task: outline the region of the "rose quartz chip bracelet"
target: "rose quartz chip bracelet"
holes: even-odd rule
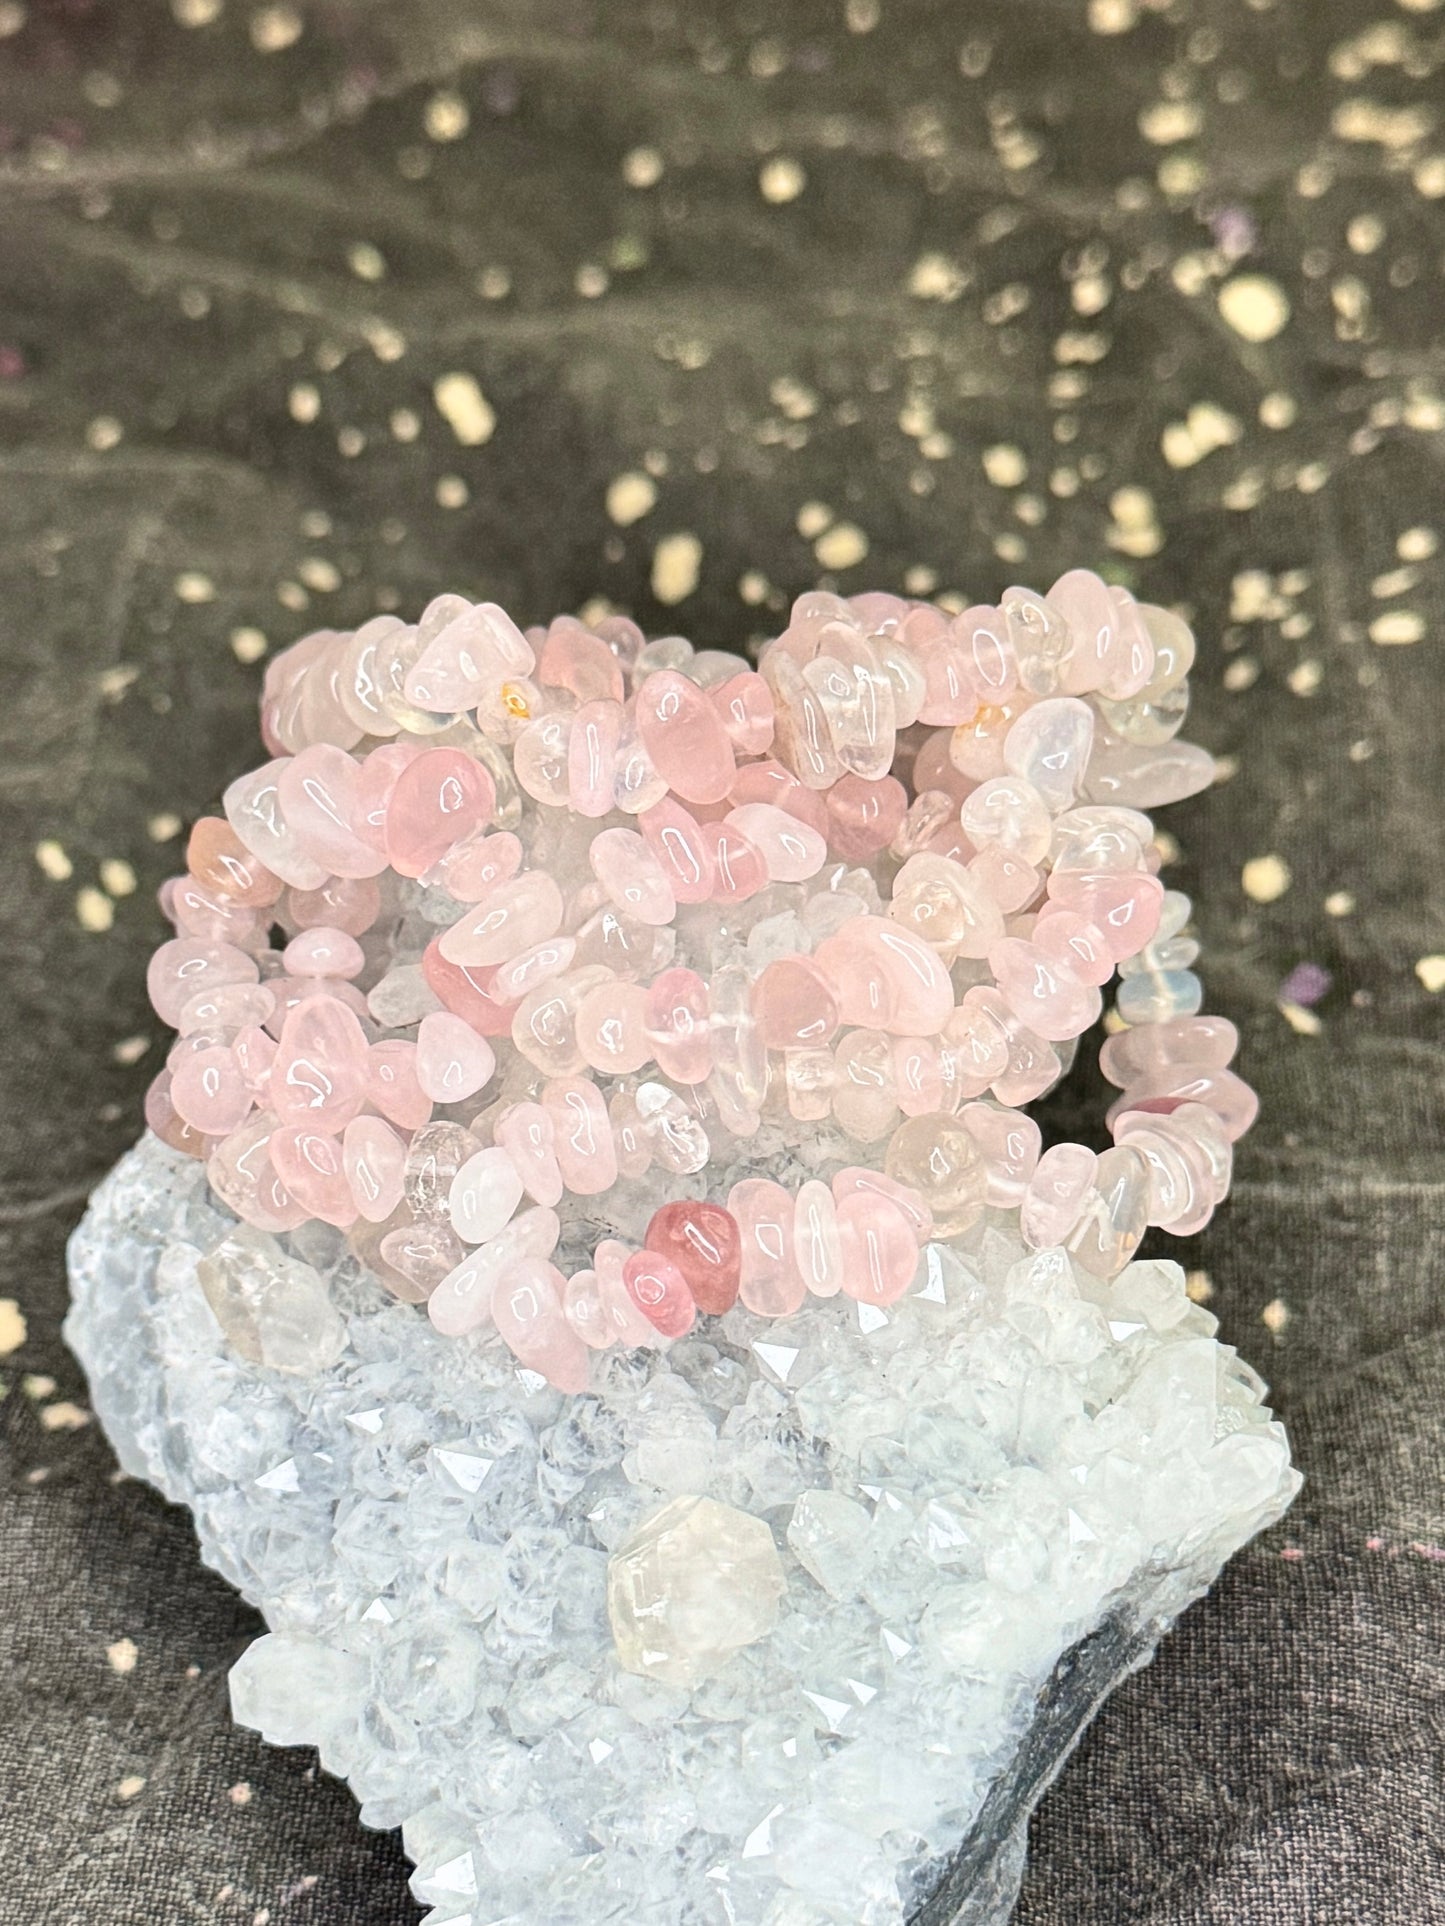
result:
[[[1148,809],[1206,786],[1211,759],[1179,741],[1194,639],[1178,617],[1076,570],[1041,597],[1021,588],[959,614],[885,595],[805,594],[758,666],[672,637],[650,643],[624,618],[521,632],[497,606],[442,595],[413,627],[391,617],[303,639],[268,666],[261,721],[273,760],[238,780],[190,836],[187,872],[161,891],[176,934],[151,961],[150,997],[179,1035],[146,1100],[152,1130],[206,1163],[213,1191],[247,1224],[281,1233],[314,1218],[345,1231],[359,1260],[449,1335],[493,1327],[522,1363],[568,1391],[586,1387],[592,1350],[666,1342],[736,1302],[774,1318],[840,1291],[877,1310],[912,1287],[923,1244],[1010,1211],[1033,1248],[1060,1246],[1105,1279],[1128,1263],[1148,1226],[1196,1231],[1228,1190],[1232,1145],[1254,1119],[1254,1093],[1228,1068],[1238,1037],[1228,1021],[1202,1016],[1187,898],[1161,884]],[[1113,1148],[1049,1147],[1021,1108],[1056,1083],[1119,976],[1102,1069],[1122,1093],[1108,1115]],[[644,1227],[639,1243],[605,1236],[569,1276],[556,1263],[568,1197]],[[715,1167],[746,1170],[720,1199],[693,1195]],[[799,1168],[786,1184],[767,1171],[781,1143]]]

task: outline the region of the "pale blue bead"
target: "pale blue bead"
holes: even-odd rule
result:
[[[1121,976],[1181,971],[1189,969],[1199,956],[1199,943],[1192,938],[1174,937],[1162,941],[1157,937],[1134,957],[1125,959],[1119,966]]]
[[[1199,978],[1189,970],[1177,970],[1129,976],[1121,979],[1116,998],[1117,1013],[1130,1025],[1156,1023],[1197,1014],[1202,1005],[1203,987]]]

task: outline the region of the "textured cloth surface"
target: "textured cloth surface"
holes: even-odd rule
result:
[[[819,579],[984,598],[1085,563],[1194,614],[1202,645],[1190,734],[1227,759],[1228,780],[1165,818],[1180,851],[1167,874],[1198,899],[1209,1005],[1240,1023],[1242,1067],[1265,1098],[1228,1207],[1184,1253],[1224,1332],[1271,1379],[1308,1485],[1285,1524],[1249,1548],[1099,1718],[1035,1818],[1022,1926],[1347,1926],[1445,1921],[1441,1723],[1445,924],[1440,843],[1445,407],[1445,17],[1426,0],[614,0],[257,1],[0,0],[0,909],[9,1022],[0,1081],[0,1330],[5,1384],[0,1606],[0,1915],[15,1920],[397,1926],[414,1919],[398,1840],[360,1831],[345,1788],[228,1723],[224,1675],[257,1621],[196,1559],[186,1518],[116,1474],[61,1339],[64,1239],[93,1183],[139,1130],[141,1093],[165,1045],[142,995],[157,883],[178,864],[183,826],[254,760],[259,652],[449,587],[498,598],[526,621],[604,599],[659,631],[735,646],[780,624],[788,597]],[[1048,1105],[1049,1128],[1098,1130],[1103,1096],[1086,1062]]]

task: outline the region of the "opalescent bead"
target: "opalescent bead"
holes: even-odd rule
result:
[[[496,1067],[496,1056],[490,1044],[461,1018],[448,1011],[434,1011],[421,1018],[416,1041],[416,1076],[423,1093],[436,1103],[455,1104],[470,1098],[488,1082]]]
[[[683,1335],[696,1321],[696,1306],[680,1268],[668,1256],[645,1249],[631,1253],[623,1265],[623,1282],[634,1304],[665,1338],[673,1339]]]
[[[557,1268],[537,1258],[522,1258],[499,1279],[491,1298],[492,1316],[501,1337],[523,1366],[544,1376],[555,1388],[571,1394],[586,1390],[589,1369],[587,1347],[567,1322],[561,1301],[566,1283]]]
[[[724,1315],[737,1299],[741,1274],[741,1241],[737,1223],[729,1211],[716,1203],[681,1201],[662,1206],[650,1220],[645,1237],[646,1248],[669,1259],[681,1273],[698,1310],[710,1315]]]
[[[902,1210],[885,1195],[854,1190],[837,1201],[837,1224],[841,1248],[841,1290],[859,1302],[882,1306],[894,1302],[909,1289],[918,1267],[919,1245]]]
[[[370,1046],[367,1057],[366,1102],[401,1129],[414,1130],[424,1126],[431,1117],[432,1101],[421,1089],[416,1074],[416,1044],[408,1039],[385,1039]]]
[[[362,1114],[347,1124],[343,1137],[343,1171],[359,1214],[370,1223],[382,1223],[402,1204],[405,1147],[398,1136],[381,1118]]]
[[[798,955],[777,959],[766,966],[752,987],[751,1006],[765,1047],[780,1050],[819,1046],[830,1039],[838,1025],[838,1008],[826,977],[812,960]]]
[[[898,1126],[889,1141],[885,1161],[885,1174],[918,1193],[929,1207],[937,1234],[950,1238],[968,1229],[982,1214],[986,1204],[987,1174],[973,1137],[959,1120],[942,1114],[908,1119]]]
[[[415,877],[425,874],[456,844],[491,821],[496,791],[488,771],[458,748],[435,747],[416,757],[401,773],[391,791],[385,814],[386,856],[399,875]]]
[[[585,704],[575,715],[568,741],[568,797],[570,809],[589,820],[607,815],[614,807],[614,777],[616,757],[622,734],[623,712],[618,701],[596,701]]]
[[[739,1298],[748,1309],[767,1317],[784,1317],[799,1309],[806,1295],[806,1285],[796,1266],[793,1247],[794,1199],[782,1186],[765,1179],[746,1179],[731,1187],[726,1208],[738,1226],[740,1253]]]
[[[452,1228],[465,1244],[480,1244],[495,1236],[511,1217],[522,1197],[524,1184],[508,1151],[498,1144],[474,1153],[457,1171],[449,1189],[448,1208]]]
[[[228,822],[218,817],[203,817],[194,824],[187,847],[187,866],[192,876],[205,887],[218,891],[242,908],[265,908],[276,902],[284,885],[243,843]]]
[[[344,1173],[341,1143],[335,1136],[310,1124],[278,1126],[270,1138],[269,1153],[277,1175],[292,1198],[310,1215],[343,1229],[355,1221],[358,1211]]]
[[[667,869],[642,834],[623,828],[612,828],[599,832],[588,844],[588,859],[592,872],[617,908],[636,921],[655,926],[670,924],[676,912],[677,901]]]
[[[1193,1016],[1199,1012],[1203,999],[1203,986],[1199,977],[1186,968],[1125,975],[1119,983],[1115,999],[1119,1016],[1129,1025],[1149,1025]]]
[[[339,929],[313,926],[292,939],[283,953],[286,970],[294,976],[355,978],[364,970],[366,959],[361,947],[352,936]]]
[[[472,967],[498,966],[557,933],[562,925],[565,906],[557,882],[544,871],[530,870],[499,884],[473,909],[440,935],[440,955],[451,964]]]
[[[281,1030],[269,1084],[271,1106],[283,1124],[302,1124],[325,1131],[339,1130],[358,1112],[366,1095],[368,1075],[368,1042],[357,1016],[334,997],[319,995],[302,1000],[289,1011]]]
[[[774,732],[774,707],[772,695],[762,676],[750,671],[729,678],[708,690],[708,698],[717,712],[737,755],[763,755],[771,745]]]
[[[794,1261],[809,1293],[824,1297],[835,1296],[843,1286],[843,1247],[834,1199],[828,1185],[813,1178],[799,1188],[794,1206],[793,1251]]]
[[[348,752],[327,743],[305,747],[278,771],[278,799],[284,822],[304,852],[328,874],[358,878],[375,877],[387,868],[388,855],[372,837],[362,800],[362,767]]]
[[[223,794],[224,815],[239,840],[262,864],[285,883],[300,889],[315,889],[325,881],[329,870],[308,854],[283,815],[279,797],[279,779],[290,759],[280,758],[234,780]]]
[[[695,683],[675,671],[665,669],[647,677],[638,690],[636,713],[639,735],[657,771],[666,780],[670,789],[685,801],[706,804],[720,802],[727,795],[736,767],[732,744],[719,713]]]
[[[827,840],[812,827],[773,803],[753,802],[733,808],[725,819],[727,827],[734,829],[761,855],[770,881],[792,883],[807,881],[822,869],[827,857]],[[802,794],[813,795],[797,785]]]
[[[599,1195],[611,1188],[617,1177],[617,1159],[605,1103],[595,1084],[588,1078],[555,1078],[545,1084],[541,1102],[552,1118],[554,1127],[554,1148],[565,1187],[578,1196]]]
[[[231,1047],[219,1044],[188,1055],[174,1067],[170,1088],[170,1099],[176,1113],[197,1132],[208,1137],[222,1137],[242,1125],[253,1106],[253,1096]]]

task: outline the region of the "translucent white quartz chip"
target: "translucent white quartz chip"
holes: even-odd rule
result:
[[[649,1517],[613,1555],[608,1566],[607,1602],[618,1659],[625,1670],[687,1688],[715,1673],[736,1650],[765,1638],[775,1625],[786,1583],[772,1531],[763,1520],[701,1496],[678,1496]]]
[[[243,1359],[297,1375],[317,1374],[335,1363],[347,1346],[346,1325],[333,1304],[324,1280],[312,1267],[287,1254],[269,1233],[239,1224],[198,1264],[197,1275],[203,1292],[229,1344]]]

